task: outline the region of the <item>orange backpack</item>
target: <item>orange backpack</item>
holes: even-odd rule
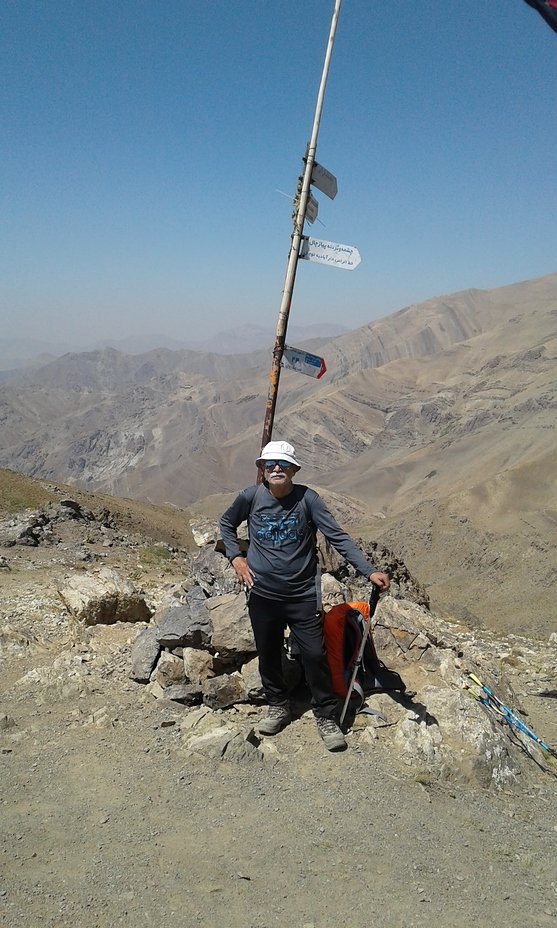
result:
[[[323,628],[328,660],[331,672],[333,689],[336,695],[345,699],[350,681],[370,613],[369,603],[361,602],[350,602],[333,606],[324,616],[324,624]],[[387,668],[377,656],[370,629],[364,649],[362,661],[353,688],[358,692],[363,703],[364,697],[374,692],[395,691],[404,692],[407,688],[398,673]]]

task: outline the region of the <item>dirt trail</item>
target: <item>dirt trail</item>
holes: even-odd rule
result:
[[[7,926],[32,925],[102,928],[111,925],[222,928],[337,928],[361,923],[376,928],[464,928],[472,923],[504,926],[551,925],[557,922],[557,781],[541,773],[533,788],[504,793],[479,792],[464,786],[425,784],[395,762],[381,739],[365,751],[352,742],[346,752],[330,755],[318,739],[312,719],[303,716],[273,740],[277,752],[262,763],[240,764],[188,758],[183,752],[181,726],[188,710],[156,701],[126,677],[126,658],[130,628],[113,627],[110,650],[99,646],[83,691],[57,693],[54,687],[15,685],[28,669],[51,664],[60,648],[41,653],[24,650],[4,667],[2,709],[17,725],[2,733],[2,883],[0,889],[0,923]],[[245,708],[241,718],[256,718],[260,710]]]

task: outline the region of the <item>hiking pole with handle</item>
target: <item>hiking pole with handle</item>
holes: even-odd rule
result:
[[[350,682],[344,704],[340,719],[340,726],[342,727],[350,701],[354,686],[357,674],[361,666],[366,643],[370,634],[372,621],[380,596],[380,588],[376,584],[372,584],[372,590],[370,595],[369,604],[370,608],[365,630],[362,639],[355,661]]]
[[[484,684],[480,680],[474,673],[468,673],[470,679],[479,687],[481,692],[476,691],[473,687],[467,686],[465,687],[472,695],[486,706],[494,711],[501,719],[525,734],[533,740],[544,750],[553,757],[557,759],[557,752],[544,743],[531,729]]]

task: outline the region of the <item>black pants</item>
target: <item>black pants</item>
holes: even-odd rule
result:
[[[259,669],[264,691],[269,704],[278,705],[287,702],[287,689],[282,670],[284,635],[286,624],[290,629],[291,634],[299,649],[306,677],[312,696],[312,707],[316,717],[333,718],[339,703],[332,689],[332,682],[324,644],[321,615],[318,611],[316,599],[289,601],[279,601],[268,599],[251,592],[249,597],[248,608],[259,657]]]

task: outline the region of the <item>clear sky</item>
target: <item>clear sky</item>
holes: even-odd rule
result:
[[[310,133],[334,0],[0,0],[1,93],[0,288],[1,335],[81,342],[154,333],[195,340],[245,323],[276,324],[292,225],[290,203]],[[363,262],[352,272],[301,262],[291,312],[292,323],[338,322],[353,328],[431,296],[472,287],[491,288],[557,271],[557,36],[524,0],[343,0],[317,148],[317,160],[338,177],[339,194],[333,203],[316,191],[321,213],[310,232],[318,238],[358,246]]]

